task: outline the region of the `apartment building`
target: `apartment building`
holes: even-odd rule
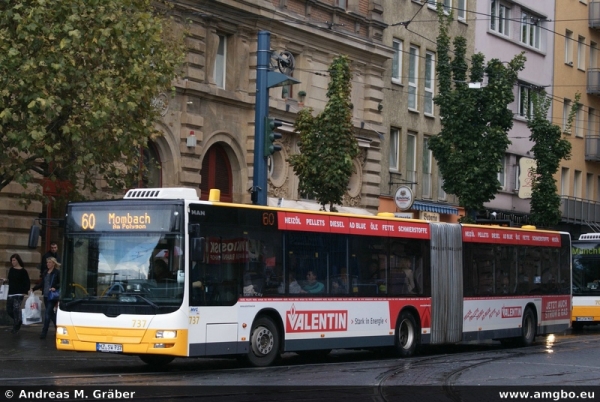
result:
[[[384,42],[394,50],[394,56],[387,64],[384,80],[385,85],[384,98],[381,105],[385,128],[381,186],[380,211],[393,213],[397,216],[449,222],[456,221],[464,213],[458,206],[458,200],[455,196],[445,193],[442,188],[443,178],[439,173],[432,153],[428,148],[429,137],[439,134],[441,127],[438,108],[433,101],[437,91],[436,74],[438,19],[435,0],[422,2],[410,0],[384,0],[384,20],[388,27],[384,33]],[[452,12],[455,18],[450,31],[451,36],[464,36],[468,42],[468,55],[473,53],[475,24],[470,18],[475,5],[475,0],[444,0],[444,12]],[[407,196],[414,198],[406,203]]]
[[[572,144],[572,155],[570,160],[563,161],[555,177],[562,202],[562,217],[561,228],[569,231],[575,239],[582,233],[600,231],[600,137],[599,133],[600,111],[600,75],[598,46],[600,42],[600,2],[581,0],[564,0],[556,2],[556,20],[553,34],[555,38],[555,50],[553,92],[553,110],[552,121],[561,127],[565,136]],[[567,126],[568,117],[577,95],[580,94],[579,107],[575,113],[572,127]]]
[[[508,133],[510,144],[502,160],[502,169],[497,173],[501,188],[493,200],[485,204],[485,209],[479,217],[509,220],[514,224],[521,225],[529,223],[531,191],[531,180],[527,179],[531,167],[535,165],[534,156],[531,151],[533,144],[529,139],[531,133],[527,126],[527,116],[531,113],[532,93],[544,89],[550,97],[555,90],[553,83],[553,69],[555,35],[554,0],[547,0],[539,2],[528,1],[478,0],[476,9],[477,15],[476,19],[475,52],[481,52],[486,56],[486,60],[496,58],[506,63],[523,51],[527,59],[524,70],[519,73],[518,81],[514,88],[514,102],[508,106],[513,112],[513,127]]]

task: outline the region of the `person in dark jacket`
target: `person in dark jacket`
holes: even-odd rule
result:
[[[37,285],[33,287],[33,291],[40,289],[42,289],[44,300],[45,312],[42,332],[39,339],[45,339],[49,328],[50,320],[54,323],[56,329],[56,309],[58,304],[58,300],[49,300],[48,296],[51,291],[58,291],[60,287],[60,272],[58,269],[61,264],[53,257],[49,257],[47,260],[47,269],[42,272],[41,282]]]
[[[17,254],[13,254],[10,258],[11,267],[8,273],[7,281],[9,286],[6,307],[8,315],[13,319],[13,327],[11,331],[14,335],[18,332],[22,324],[22,312],[21,307],[25,294],[27,294],[31,285],[29,277],[21,257]]]

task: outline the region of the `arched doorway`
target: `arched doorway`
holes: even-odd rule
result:
[[[215,144],[209,148],[203,160],[201,174],[202,178],[200,186],[201,194],[201,200],[208,200],[210,189],[219,189],[221,193],[220,201],[227,202],[233,202],[233,196],[232,171],[229,159],[223,147],[219,144]]]

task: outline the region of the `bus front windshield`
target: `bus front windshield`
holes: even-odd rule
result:
[[[104,233],[100,234],[77,234],[68,237],[66,257],[62,268],[63,284],[61,291],[61,309],[69,311],[102,311],[102,305],[121,313],[126,313],[130,310],[139,313],[157,314],[173,311],[182,304],[184,289],[184,258],[182,251],[182,240],[180,235],[159,233],[127,234]]]
[[[593,296],[600,295],[600,244],[592,242],[573,242],[572,250],[573,260],[573,296],[579,296],[586,295]]]

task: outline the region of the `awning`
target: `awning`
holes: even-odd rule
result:
[[[458,211],[457,208],[452,207],[442,204],[420,201],[414,201],[412,205],[411,209],[422,211],[438,213],[445,214],[458,215]]]

